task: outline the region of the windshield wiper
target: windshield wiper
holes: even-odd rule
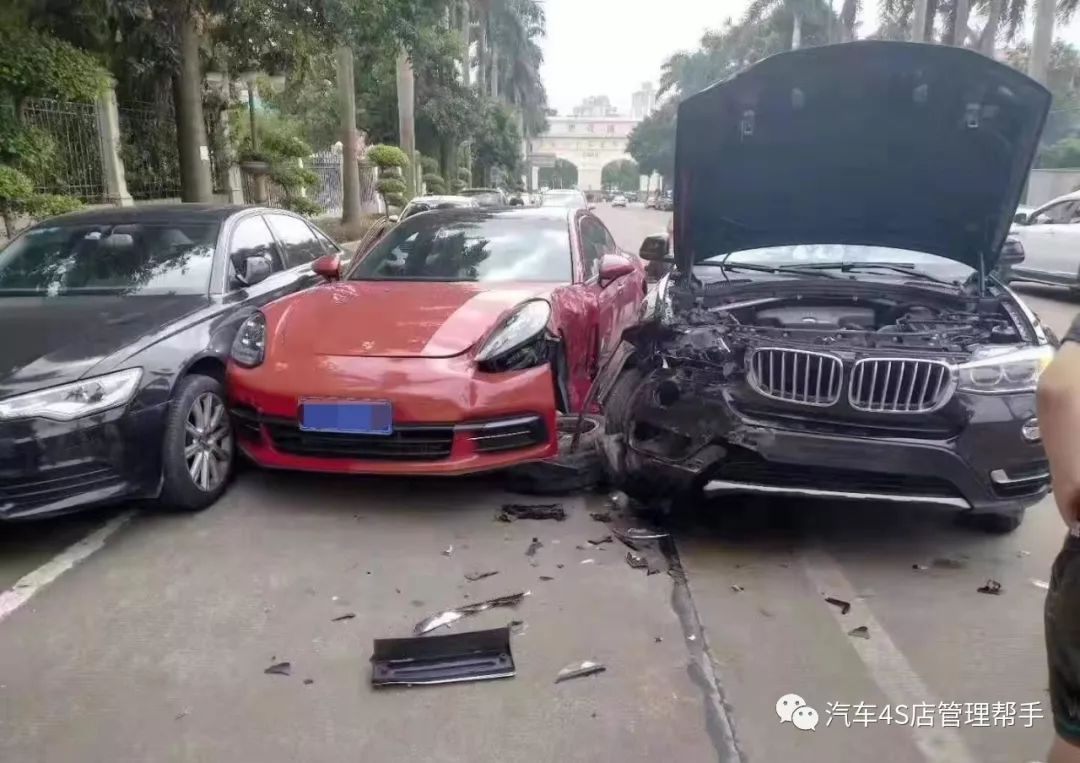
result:
[[[829,270],[838,269],[842,272],[850,272],[862,269],[882,269],[895,271],[913,277],[949,286],[957,286],[956,282],[936,277],[918,269],[914,263],[870,262],[826,262],[818,263],[801,264],[796,266],[781,266],[782,270],[790,267]]]
[[[703,266],[720,268],[724,270],[734,270],[738,269],[775,274],[787,274],[791,273],[818,277],[837,278],[834,274],[813,269],[804,269],[800,266],[787,265],[783,266],[771,266],[753,263],[716,261],[708,260],[696,263],[695,267]]]

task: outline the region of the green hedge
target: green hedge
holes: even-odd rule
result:
[[[409,165],[409,161],[407,156],[399,147],[390,145],[381,144],[370,147],[367,152],[367,156],[370,161],[381,168],[390,167],[404,167]]]

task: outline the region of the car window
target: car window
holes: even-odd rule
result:
[[[571,258],[568,227],[565,220],[492,217],[478,212],[451,220],[431,215],[418,215],[403,222],[388,232],[368,252],[349,275],[350,280],[424,280],[480,282],[531,281],[567,283],[571,280]]]
[[[274,232],[281,243],[284,250],[285,268],[291,268],[310,263],[324,253],[321,245],[308,225],[301,219],[284,215],[272,214],[266,216]]]
[[[604,253],[609,252],[608,243],[611,239],[602,225],[596,219],[589,217],[584,217],[579,224],[582,256],[584,268],[583,280],[587,281],[595,277],[599,272],[599,262]],[[615,246],[611,241],[611,247]]]
[[[1077,214],[1080,206],[1080,201],[1076,200],[1067,200],[1046,207],[1035,215],[1034,219],[1035,223],[1042,224],[1066,224],[1074,222],[1078,220]]]
[[[235,274],[245,272],[246,268],[244,263],[248,258],[259,257],[270,260],[272,272],[279,272],[284,269],[274,239],[263,217],[257,215],[245,218],[236,225],[231,238],[229,253],[229,279],[231,284],[235,279]]]
[[[319,229],[312,225],[311,227],[312,231],[322,248],[322,253],[338,253],[341,251],[339,246],[334,242]]]
[[[16,238],[0,252],[0,296],[30,293],[59,296],[68,294],[101,293],[130,295],[205,294],[208,290],[220,223],[178,221],[157,223],[101,223],[37,227]]]

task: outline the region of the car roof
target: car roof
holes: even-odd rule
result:
[[[494,219],[525,220],[543,220],[569,222],[573,214],[581,210],[564,207],[538,207],[515,206],[511,207],[466,207],[428,211],[420,215],[407,218],[401,225],[418,224],[426,224],[434,226],[453,223],[460,220],[480,221]]]
[[[239,212],[262,209],[268,212],[291,214],[285,210],[264,208],[252,205],[212,204],[181,204],[152,204],[130,207],[101,207],[70,213],[47,219],[38,224],[54,225],[58,224],[69,225],[117,224],[177,222],[221,222]]]
[[[474,203],[473,199],[469,197],[460,195],[425,195],[414,197],[409,203],[459,203],[468,205]]]
[[[1080,190],[1079,190],[1048,200],[1036,206],[1038,207],[1043,207],[1053,203],[1080,199]],[[1033,209],[1037,207],[1029,207]]]

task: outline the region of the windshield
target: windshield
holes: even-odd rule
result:
[[[449,221],[431,221],[428,215],[412,218],[414,224],[404,224],[394,229],[367,254],[350,276],[350,280],[416,280],[490,282],[520,281],[570,282],[572,271],[568,227],[564,220],[493,217],[473,214]]]
[[[0,296],[30,293],[52,295],[99,293],[132,295],[203,294],[207,292],[219,228],[219,223],[162,223],[63,225],[35,228],[18,237],[0,252]]]
[[[503,199],[501,193],[494,191],[465,190],[461,194],[468,197],[474,198],[477,203],[482,206],[499,206],[503,204]]]
[[[841,264],[857,266],[873,263],[901,266],[911,266],[912,272],[922,272],[949,281],[964,281],[973,273],[973,269],[959,262],[927,253],[885,247],[852,245],[801,245],[772,247],[740,251],[708,258],[703,262],[713,264],[725,263],[732,264],[743,263],[781,268],[786,267],[837,265],[838,271]],[[903,274],[883,268],[874,272],[875,276],[903,278]],[[714,269],[707,265],[699,270]]]

